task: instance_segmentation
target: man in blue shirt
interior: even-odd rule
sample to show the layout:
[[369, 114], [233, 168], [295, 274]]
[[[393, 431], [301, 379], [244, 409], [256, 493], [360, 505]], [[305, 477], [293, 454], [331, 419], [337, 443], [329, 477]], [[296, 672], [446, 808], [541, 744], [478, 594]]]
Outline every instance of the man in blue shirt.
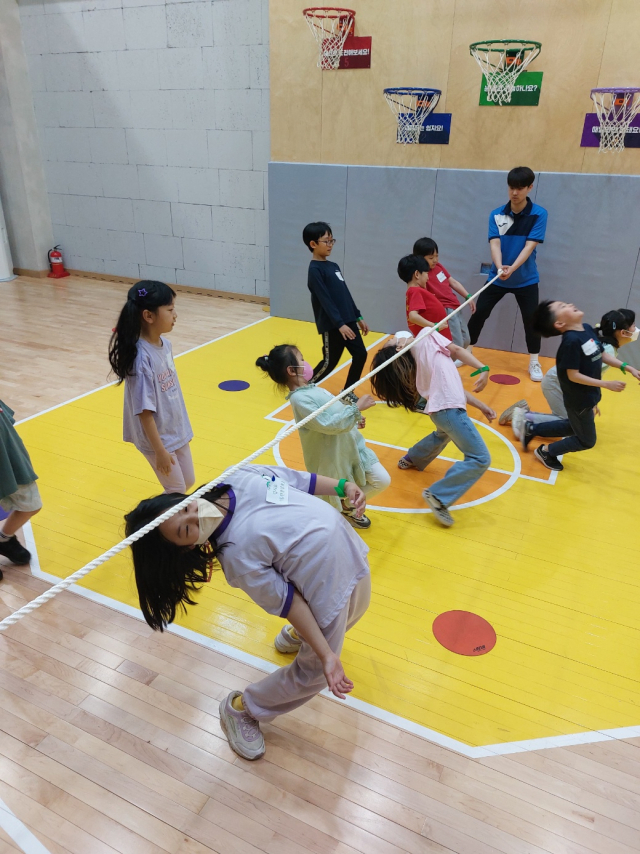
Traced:
[[478, 298], [477, 307], [468, 324], [471, 345], [475, 344], [487, 319], [495, 306], [508, 292], [515, 296], [521, 313], [525, 331], [527, 347], [530, 357], [529, 374], [532, 381], [540, 382], [544, 378], [539, 361], [540, 335], [533, 329], [532, 318], [539, 301], [538, 287], [539, 276], [536, 264], [536, 250], [538, 245], [544, 241], [547, 219], [547, 210], [531, 202], [528, 196], [533, 187], [535, 176], [529, 167], [516, 167], [508, 173], [509, 203], [490, 212], [488, 238], [493, 261], [489, 278], [493, 278], [500, 267], [504, 271], [498, 281], [487, 288]]

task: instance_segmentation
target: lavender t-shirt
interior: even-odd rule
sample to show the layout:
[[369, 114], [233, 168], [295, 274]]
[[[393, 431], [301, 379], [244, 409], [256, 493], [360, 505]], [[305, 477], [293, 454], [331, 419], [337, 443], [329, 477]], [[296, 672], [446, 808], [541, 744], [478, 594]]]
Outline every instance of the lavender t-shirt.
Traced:
[[153, 453], [153, 449], [143, 429], [139, 416], [145, 409], [153, 412], [159, 435], [166, 450], [171, 453], [187, 444], [194, 437], [173, 361], [171, 343], [166, 339], [161, 337], [161, 346], [155, 346], [142, 339], [137, 342], [137, 354], [132, 373], [125, 381], [123, 432], [124, 441], [133, 443], [142, 453]]

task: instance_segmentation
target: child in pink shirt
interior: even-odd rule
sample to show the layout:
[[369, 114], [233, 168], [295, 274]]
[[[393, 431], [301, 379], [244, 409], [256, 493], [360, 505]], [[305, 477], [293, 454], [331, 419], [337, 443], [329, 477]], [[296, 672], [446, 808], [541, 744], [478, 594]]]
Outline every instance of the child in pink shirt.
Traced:
[[[424, 470], [444, 449], [451, 440], [464, 455], [464, 460], [454, 463], [445, 476], [423, 492], [423, 496], [438, 521], [449, 528], [454, 522], [448, 508], [464, 494], [484, 473], [490, 465], [490, 454], [477, 429], [467, 414], [466, 407], [467, 402], [479, 409], [490, 422], [497, 416], [492, 409], [465, 390], [453, 360], [457, 359], [474, 368], [479, 375], [473, 391], [482, 391], [486, 386], [489, 369], [467, 351], [443, 337], [440, 333], [425, 329], [418, 336], [415, 346], [371, 378], [371, 385], [376, 395], [391, 407], [404, 406], [407, 410], [413, 411], [418, 394], [427, 399], [426, 410], [437, 429], [413, 446], [398, 462], [398, 468]], [[377, 368], [414, 340], [412, 337], [400, 338], [392, 337], [375, 355], [372, 367]]]

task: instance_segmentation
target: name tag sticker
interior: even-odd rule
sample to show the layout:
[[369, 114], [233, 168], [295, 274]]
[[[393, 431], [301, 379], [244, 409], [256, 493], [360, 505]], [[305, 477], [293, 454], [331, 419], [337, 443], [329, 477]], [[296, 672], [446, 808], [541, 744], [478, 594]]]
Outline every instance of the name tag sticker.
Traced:
[[344, 279], [340, 271], [336, 271], [335, 275], [339, 280], [344, 282]]
[[288, 505], [288, 492], [289, 486], [287, 482], [278, 477], [273, 477], [273, 479], [267, 481], [267, 485], [266, 502], [279, 505]]
[[447, 277], [446, 276], [443, 272], [439, 272], [437, 275], [437, 278], [439, 282], [443, 282], [446, 281]]
[[588, 356], [592, 355], [597, 352], [599, 352], [599, 348], [597, 344], [594, 339], [590, 339], [581, 345], [581, 348], [584, 354]]

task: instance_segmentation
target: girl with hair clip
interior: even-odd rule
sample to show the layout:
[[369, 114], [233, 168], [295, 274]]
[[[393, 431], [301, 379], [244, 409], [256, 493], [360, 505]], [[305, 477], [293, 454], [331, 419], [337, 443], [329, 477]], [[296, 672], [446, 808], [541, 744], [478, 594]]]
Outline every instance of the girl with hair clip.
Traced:
[[175, 292], [165, 283], [145, 280], [137, 283], [130, 289], [110, 341], [109, 360], [119, 384], [125, 381], [123, 441], [133, 443], [149, 462], [165, 491], [183, 493], [192, 487], [195, 481], [194, 469], [189, 445], [193, 435], [176, 371], [170, 342], [163, 335], [172, 330], [177, 318], [175, 307]]
[[[376, 404], [374, 398], [369, 393], [353, 402], [347, 400], [335, 403], [299, 430], [306, 469], [330, 477], [345, 476], [361, 488], [368, 500], [384, 491], [390, 484], [390, 476], [376, 456], [367, 446], [359, 431], [366, 423], [362, 413]], [[296, 422], [300, 421], [333, 398], [330, 392], [310, 382], [313, 370], [295, 345], [283, 344], [275, 347], [268, 354], [257, 359], [256, 364], [283, 390], [288, 389], [287, 399], [291, 404]], [[372, 521], [365, 515], [358, 515], [345, 497], [327, 496], [325, 500], [342, 513], [353, 527], [363, 529], [370, 527]]]
[[[517, 439], [521, 441], [526, 423], [537, 424], [568, 418], [558, 377], [557, 367], [554, 365], [543, 377], [541, 388], [552, 413], [531, 412], [526, 400], [522, 400], [508, 408], [500, 417], [499, 424], [507, 424], [511, 421], [513, 432]], [[635, 312], [625, 308], [606, 312], [595, 328], [599, 340], [602, 344], [605, 352], [615, 358], [620, 347], [637, 340], [639, 331], [635, 324]], [[602, 374], [610, 366], [603, 361], [602, 366]], [[629, 373], [633, 374], [635, 368], [629, 368]], [[626, 371], [628, 365], [624, 362]]]
[[[426, 329], [417, 336], [416, 345], [370, 379], [374, 393], [391, 407], [402, 406], [409, 411], [413, 410], [419, 395], [427, 399], [426, 411], [437, 429], [416, 444], [398, 462], [398, 468], [424, 470], [444, 449], [451, 440], [464, 455], [464, 460], [457, 462], [449, 469], [444, 477], [422, 493], [437, 520], [447, 528], [455, 523], [448, 509], [484, 474], [491, 462], [489, 451], [466, 411], [467, 402], [477, 408], [491, 421], [496, 413], [488, 406], [464, 390], [454, 359], [477, 369], [471, 376], [479, 374], [473, 391], [481, 391], [487, 384], [489, 367], [485, 366], [468, 351], [454, 344], [438, 332]], [[378, 368], [414, 340], [412, 336], [399, 338], [395, 335], [375, 355], [372, 367]]]
[[[277, 467], [252, 465], [229, 476], [228, 481], [195, 500], [132, 545], [135, 578], [142, 612], [150, 627], [161, 631], [174, 620], [177, 610], [195, 604], [192, 594], [209, 578], [213, 560], [218, 562], [229, 585], [241, 589], [266, 612], [289, 620], [274, 641], [278, 652], [298, 654], [293, 662], [240, 691], [232, 691], [220, 704], [220, 722], [232, 749], [245, 759], [258, 759], [266, 752], [260, 725], [301, 706], [327, 687], [341, 700], [354, 688], [339, 660], [345, 634], [364, 614], [370, 601], [370, 578], [366, 545], [328, 504], [313, 497], [344, 493], [360, 514], [367, 503], [363, 492], [355, 483]], [[143, 501], [125, 517], [128, 537], [186, 497], [166, 494]]]

